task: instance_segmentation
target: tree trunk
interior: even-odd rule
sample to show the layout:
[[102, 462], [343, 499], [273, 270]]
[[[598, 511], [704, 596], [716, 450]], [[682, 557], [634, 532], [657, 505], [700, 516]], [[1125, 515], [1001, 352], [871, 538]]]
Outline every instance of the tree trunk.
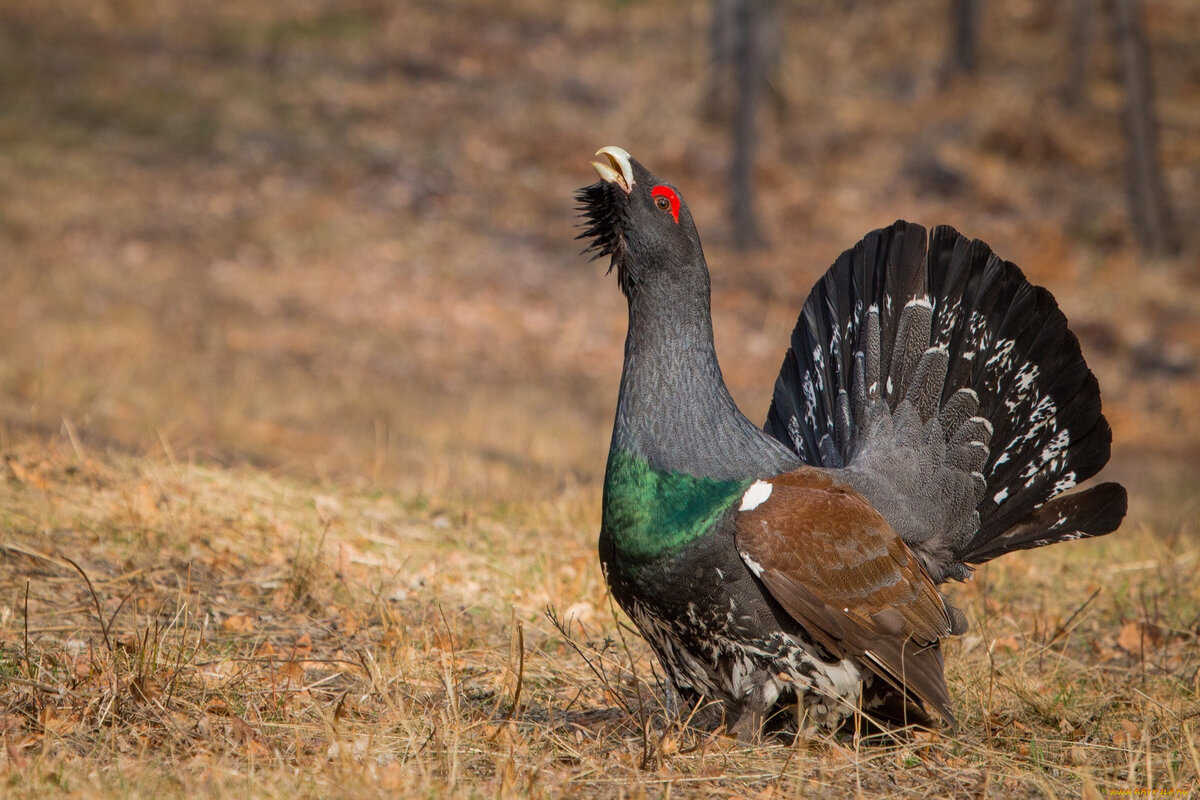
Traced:
[[951, 0], [950, 17], [950, 26], [951, 38], [945, 71], [947, 75], [959, 74], [974, 75], [978, 65], [978, 35], [982, 0]]
[[733, 0], [733, 62], [736, 92], [734, 113], [732, 117], [732, 135], [733, 153], [730, 169], [730, 212], [736, 248], [745, 250], [763, 246], [765, 242], [759, 229], [754, 208], [753, 173], [754, 155], [757, 139], [756, 123], [762, 84], [760, 69], [761, 54], [755, 34], [759, 9], [759, 0]]
[[1158, 150], [1158, 136], [1152, 77], [1142, 18], [1141, 0], [1110, 0], [1113, 13], [1113, 25], [1124, 80], [1126, 97], [1125, 124], [1128, 142], [1128, 177], [1130, 212], [1135, 233], [1144, 252], [1155, 255], [1167, 255], [1177, 252], [1179, 245], [1163, 177]]
[[1088, 76], [1088, 64], [1093, 32], [1093, 23], [1096, 0], [1071, 0], [1071, 7], [1068, 36], [1068, 78], [1063, 90], [1063, 103], [1068, 108], [1077, 108], [1085, 101]]
[[[738, 37], [738, 16], [743, 0], [713, 0], [709, 31], [710, 62], [700, 109], [701, 116], [710, 123], [726, 120], [734, 113], [737, 84], [736, 52]], [[750, 0], [754, 6], [752, 35], [757, 54], [758, 78], [774, 112], [782, 119], [786, 113], [786, 100], [780, 83], [782, 40], [777, 0]]]

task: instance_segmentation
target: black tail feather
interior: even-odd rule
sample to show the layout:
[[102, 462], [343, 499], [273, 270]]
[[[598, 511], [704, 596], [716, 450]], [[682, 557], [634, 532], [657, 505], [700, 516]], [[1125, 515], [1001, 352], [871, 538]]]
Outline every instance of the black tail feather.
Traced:
[[1012, 551], [1039, 547], [1057, 542], [1104, 535], [1117, 529], [1125, 516], [1127, 505], [1127, 491], [1121, 484], [1106, 482], [1085, 490], [1053, 498], [1032, 511], [1020, 522], [1008, 528], [993, 538], [976, 540], [974, 549], [963, 555], [963, 560], [976, 565]]
[[[765, 430], [792, 448], [807, 463], [846, 471], [848, 480], [871, 500], [923, 559], [936, 579], [965, 576], [966, 564], [983, 562], [1004, 552], [1113, 531], [1125, 513], [1125, 489], [1111, 483], [1059, 498], [1061, 493], [1096, 474], [1109, 459], [1111, 432], [1102, 414], [1098, 385], [1050, 291], [1031, 285], [1016, 265], [999, 259], [984, 242], [967, 240], [950, 227], [936, 227], [928, 236], [921, 226], [899, 222], [870, 234], [840, 257], [814, 288], [800, 316], [779, 377]], [[941, 496], [954, 507], [930, 508], [930, 499]]]

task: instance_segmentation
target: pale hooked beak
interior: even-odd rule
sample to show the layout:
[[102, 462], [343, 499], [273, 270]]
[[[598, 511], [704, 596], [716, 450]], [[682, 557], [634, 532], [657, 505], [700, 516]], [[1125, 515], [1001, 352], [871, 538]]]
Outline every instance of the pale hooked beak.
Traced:
[[593, 161], [589, 162], [603, 181], [616, 184], [628, 194], [632, 191], [634, 182], [631, 158], [625, 150], [616, 146], [606, 146], [597, 151], [595, 155], [607, 158], [607, 163]]

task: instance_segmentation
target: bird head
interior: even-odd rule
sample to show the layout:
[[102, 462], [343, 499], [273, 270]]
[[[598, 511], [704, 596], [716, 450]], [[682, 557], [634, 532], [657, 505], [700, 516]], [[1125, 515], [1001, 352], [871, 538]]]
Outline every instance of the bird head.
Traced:
[[707, 291], [707, 273], [699, 238], [690, 212], [679, 190], [672, 184], [656, 177], [620, 147], [608, 146], [597, 151], [598, 160], [590, 162], [601, 179], [576, 193], [585, 230], [576, 238], [590, 240], [584, 251], [593, 253], [593, 259], [611, 255], [609, 273], [615, 266], [622, 291], [631, 301], [647, 284], [666, 285], [702, 277], [703, 289]]

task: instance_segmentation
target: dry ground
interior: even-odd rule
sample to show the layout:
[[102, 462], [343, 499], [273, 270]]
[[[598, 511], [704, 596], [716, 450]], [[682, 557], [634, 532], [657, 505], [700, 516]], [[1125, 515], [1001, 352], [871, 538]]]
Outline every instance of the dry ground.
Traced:
[[[1151, 263], [1136, 256], [1124, 220], [1118, 84], [1109, 47], [1096, 46], [1086, 107], [1068, 113], [1060, 105], [1066, 3], [987, 2], [984, 72], [975, 82], [940, 82], [943, 3], [786, 4], [785, 115], [765, 116], [758, 202], [771, 249], [745, 256], [730, 251], [723, 215], [723, 130], [700, 122], [706, 3], [376, 2], [11, 0], [0, 7], [0, 480], [0, 792], [12, 797], [540, 795], [661, 796], [1098, 796], [1137, 789], [1191, 793], [1200, 779], [1199, 682], [1200, 240], [1200, 8], [1188, 0], [1149, 0], [1168, 180], [1187, 242], [1179, 258]], [[759, 417], [796, 312], [819, 272], [862, 233], [899, 217], [952, 224], [989, 242], [1059, 297], [1100, 379], [1116, 439], [1110, 473], [1133, 489], [1131, 519], [1116, 537], [1002, 559], [956, 591], [974, 627], [948, 647], [948, 675], [963, 724], [957, 735], [880, 743], [820, 738], [752, 747], [662, 725], [647, 650], [609, 606], [594, 554], [601, 476], [620, 362], [624, 307], [615, 286], [575, 254], [573, 188], [589, 180], [588, 155], [614, 142], [680, 183], [700, 223], [713, 268], [718, 346], [734, 395]]]
[[56, 444], [11, 449], [1, 498], [5, 533], [0, 621], [5, 785], [9, 796], [363, 797], [444, 795], [793, 797], [865, 796], [1089, 796], [1131, 787], [1190, 791], [1200, 770], [1196, 572], [1200, 550], [1193, 536], [1164, 540], [1144, 528], [1075, 548], [1006, 558], [954, 593], [974, 622], [969, 634], [948, 644], [948, 673], [963, 728], [954, 736], [875, 742], [820, 738], [755, 747], [662, 725], [648, 651], [613, 615], [594, 561], [592, 527], [577, 506], [552, 504], [509, 514], [479, 514], [368, 488], [323, 489], [245, 468], [230, 470], [121, 457], [102, 460]]

